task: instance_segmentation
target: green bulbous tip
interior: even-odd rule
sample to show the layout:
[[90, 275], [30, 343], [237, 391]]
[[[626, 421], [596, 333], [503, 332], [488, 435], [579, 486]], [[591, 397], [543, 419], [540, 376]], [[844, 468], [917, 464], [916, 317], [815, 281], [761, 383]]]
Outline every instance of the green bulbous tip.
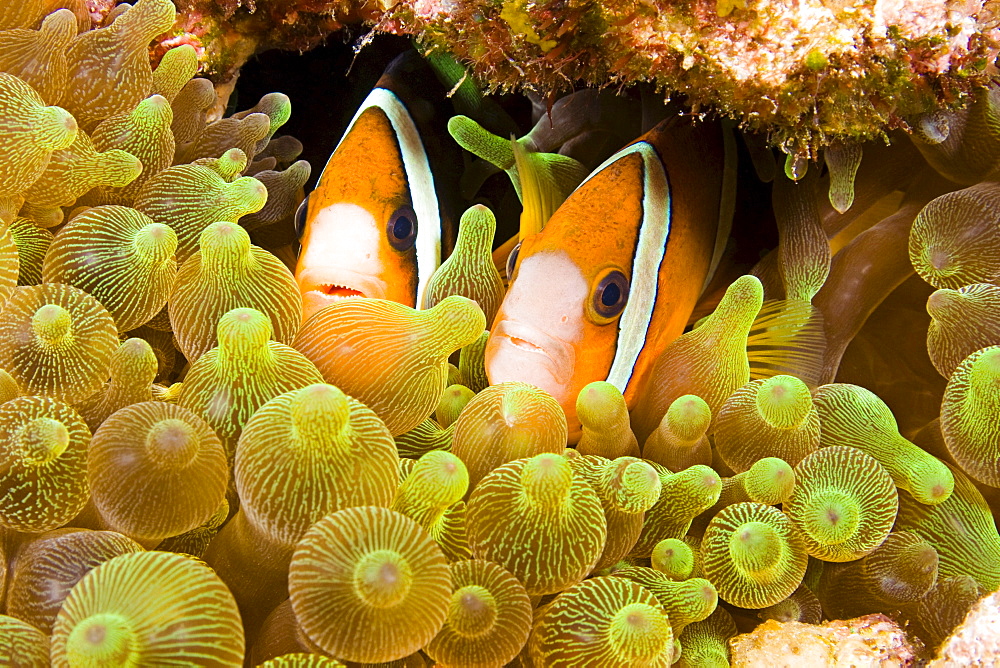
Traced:
[[184, 468], [192, 463], [197, 456], [200, 448], [200, 439], [195, 429], [185, 421], [173, 418], [167, 418], [156, 423], [148, 430], [145, 444], [145, 448], [151, 462], [162, 468], [175, 470]]
[[969, 370], [969, 376], [970, 390], [975, 393], [985, 395], [984, 398], [997, 402], [1000, 401], [1000, 346], [995, 346], [978, 352], [975, 360]]
[[595, 381], [583, 387], [577, 397], [576, 407], [579, 419], [584, 426], [591, 426], [598, 427], [609, 423], [617, 417], [624, 418], [627, 413], [627, 407], [623, 396], [616, 386], [605, 381]]
[[39, 308], [32, 317], [32, 329], [35, 335], [46, 344], [52, 346], [65, 342], [72, 333], [72, 317], [69, 311], [61, 306], [54, 304], [48, 304]]
[[942, 288], [932, 293], [928, 298], [926, 307], [929, 315], [935, 320], [939, 322], [950, 323], [954, 322], [954, 316], [960, 316], [962, 312], [962, 302], [967, 299], [960, 291], [947, 288]]
[[247, 166], [248, 162], [248, 157], [245, 152], [237, 148], [233, 148], [228, 150], [209, 164], [211, 169], [227, 180], [232, 179], [242, 172]]
[[493, 595], [484, 587], [477, 585], [467, 585], [456, 590], [451, 598], [447, 620], [451, 627], [457, 634], [466, 638], [475, 638], [491, 631], [496, 624], [498, 613], [498, 605]]
[[813, 497], [803, 519], [803, 527], [812, 538], [822, 545], [838, 545], [852, 538], [860, 528], [861, 516], [861, 509], [857, 499], [853, 495], [832, 489]]
[[644, 512], [652, 507], [659, 498], [662, 488], [662, 481], [654, 468], [644, 461], [632, 460], [630, 457], [625, 466], [616, 466], [616, 474], [619, 478], [615, 495], [615, 499], [620, 508], [625, 512], [633, 513]]
[[744, 488], [751, 500], [769, 505], [776, 505], [785, 501], [790, 497], [795, 484], [795, 478], [794, 469], [782, 459], [774, 457], [769, 457], [756, 461], [743, 477]]
[[168, 122], [172, 119], [172, 112], [170, 102], [163, 96], [158, 94], [154, 94], [140, 102], [131, 113], [132, 119], [136, 122], [145, 125], [158, 126]]
[[671, 538], [662, 540], [654, 546], [651, 556], [651, 563], [653, 568], [672, 580], [679, 581], [688, 579], [693, 571], [695, 560], [694, 552], [690, 545], [679, 539]]
[[665, 416], [671, 431], [684, 440], [692, 441], [703, 436], [712, 421], [711, 410], [707, 403], [700, 397], [691, 394], [679, 397], [670, 405]]
[[77, 121], [70, 112], [60, 107], [50, 106], [40, 110], [37, 126], [39, 143], [46, 148], [53, 151], [65, 149], [75, 141], [78, 131]]
[[405, 599], [412, 585], [413, 579], [412, 570], [405, 558], [397, 552], [390, 550], [378, 550], [365, 555], [355, 566], [353, 577], [355, 593], [367, 604], [375, 608], [384, 609], [393, 607]]
[[174, 256], [178, 243], [176, 234], [169, 226], [158, 223], [152, 223], [142, 227], [134, 235], [134, 248], [137, 256], [146, 262], [158, 263]]
[[433, 330], [437, 335], [436, 342], [444, 352], [450, 353], [477, 340], [486, 327], [485, 315], [479, 305], [473, 300], [457, 295], [450, 295], [431, 308], [421, 312], [433, 325]]
[[775, 566], [781, 558], [783, 547], [783, 540], [776, 530], [767, 523], [754, 521], [745, 523], [738, 527], [732, 534], [729, 541], [729, 552], [735, 566], [745, 573], [757, 573], [768, 570]]
[[263, 349], [272, 336], [272, 325], [269, 318], [257, 310], [249, 308], [237, 308], [229, 311], [220, 318], [217, 328], [217, 336], [220, 349], [231, 351], [254, 351]]
[[317, 383], [298, 390], [292, 398], [289, 409], [292, 425], [298, 437], [307, 439], [311, 436], [323, 440], [328, 439], [332, 436], [343, 437], [350, 426], [350, 408], [348, 397], [339, 388], [327, 384]]
[[448, 122], [448, 132], [461, 147], [486, 161], [503, 170], [511, 169], [514, 165], [514, 155], [510, 140], [502, 138], [487, 131], [475, 121], [465, 116], [459, 116], [451, 117]]
[[54, 419], [42, 417], [30, 421], [24, 426], [19, 435], [19, 440], [24, 459], [27, 463], [40, 466], [50, 463], [59, 457], [68, 447], [70, 440], [69, 432], [64, 424]]
[[756, 397], [756, 405], [763, 419], [772, 426], [781, 429], [789, 429], [801, 425], [808, 415], [812, 405], [811, 393], [807, 385], [798, 378], [788, 375], [779, 375], [767, 379], [759, 386]]
[[244, 259], [250, 255], [251, 241], [247, 232], [237, 224], [229, 222], [216, 222], [205, 228], [199, 236], [199, 247], [201, 251], [203, 262], [209, 263], [218, 262], [231, 262], [236, 258]]
[[644, 603], [632, 603], [624, 606], [614, 614], [609, 626], [608, 642], [614, 657], [627, 665], [657, 656], [667, 644], [671, 643], [673, 639], [672, 630], [665, 614], [655, 607]]
[[109, 613], [100, 613], [86, 618], [72, 629], [66, 642], [66, 657], [70, 666], [85, 668], [99, 668], [108, 666], [125, 667], [138, 666], [138, 640], [127, 619], [120, 615]]
[[469, 477], [467, 468], [460, 458], [447, 451], [432, 451], [425, 454], [418, 460], [410, 477], [420, 488], [421, 497], [433, 501], [442, 506], [450, 506], [463, 498], [469, 487]]
[[531, 458], [525, 463], [521, 473], [521, 482], [526, 495], [535, 502], [550, 505], [555, 505], [561, 503], [569, 496], [573, 480], [572, 468], [567, 460], [560, 455], [544, 453]]
[[252, 177], [241, 177], [229, 184], [228, 191], [233, 198], [246, 213], [254, 213], [261, 210], [267, 202], [268, 193], [265, 185], [257, 179]]

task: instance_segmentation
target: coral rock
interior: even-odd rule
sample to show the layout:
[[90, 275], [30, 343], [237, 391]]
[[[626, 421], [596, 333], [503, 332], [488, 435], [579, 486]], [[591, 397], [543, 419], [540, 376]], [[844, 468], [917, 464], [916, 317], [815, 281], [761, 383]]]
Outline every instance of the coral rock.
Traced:
[[867, 667], [910, 666], [915, 660], [915, 652], [902, 630], [890, 619], [879, 613], [845, 621], [837, 620], [821, 625], [814, 625], [792, 622], [767, 621], [751, 633], [738, 636], [731, 641], [733, 656], [731, 665], [743, 668], [777, 668], [797, 666], [850, 666], [858, 668]]

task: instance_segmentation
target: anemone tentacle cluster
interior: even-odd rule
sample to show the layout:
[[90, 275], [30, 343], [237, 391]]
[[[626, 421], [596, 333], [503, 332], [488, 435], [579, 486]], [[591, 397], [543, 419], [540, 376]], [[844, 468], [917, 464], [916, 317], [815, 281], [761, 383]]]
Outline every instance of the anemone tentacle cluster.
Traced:
[[[566, 399], [519, 379], [490, 383], [490, 342], [531, 250], [498, 237], [500, 216], [468, 196], [451, 256], [431, 269], [420, 305], [342, 294], [306, 319], [294, 265], [294, 229], [309, 174], [297, 140], [276, 135], [291, 114], [290, 97], [272, 92], [248, 109], [212, 121], [215, 88], [196, 74], [199, 56], [190, 45], [174, 46], [152, 67], [147, 47], [177, 19], [171, 0], [119, 4], [93, 29], [81, 0], [28, 0], [0, 7], [0, 554], [0, 664], [314, 666], [385, 663], [413, 666], [729, 665], [729, 638], [765, 619], [803, 622], [882, 612], [905, 624], [932, 653], [980, 595], [1000, 585], [1000, 291], [999, 134], [1000, 88], [974, 89], [995, 35], [982, 31], [986, 9], [951, 26], [947, 42], [926, 41], [942, 18], [929, 11], [928, 27], [877, 14], [869, 43], [823, 43], [774, 52], [775, 91], [813, 80], [882, 48], [884, 63], [922, 47], [920, 64], [966, 71], [969, 87], [937, 91], [976, 98], [969, 110], [911, 120], [920, 136], [888, 147], [841, 143], [825, 150], [826, 172], [793, 159], [781, 174], [773, 153], [746, 137], [758, 174], [770, 178], [779, 243], [745, 268], [719, 243], [715, 279], [708, 275], [689, 323], [646, 364], [637, 392], [621, 381], [618, 357]], [[558, 102], [552, 118], [586, 128], [537, 127], [510, 146], [489, 133], [493, 165], [465, 156], [464, 190], [502, 168], [524, 203], [523, 231], [537, 232], [539, 211], [558, 212], [594, 135], [608, 142], [600, 108], [633, 109], [603, 92]], [[488, 8], [502, 23], [482, 33], [557, 63], [582, 49], [600, 27], [614, 50], [645, 29], [661, 37], [678, 15], [638, 8], [626, 35], [615, 6], [583, 10], [559, 28], [551, 4], [510, 1]], [[628, 333], [613, 345], [641, 348], [659, 332], [630, 330], [641, 317], [611, 307], [652, 296], [640, 277], [601, 267], [599, 290], [577, 315]], [[681, 88], [725, 65], [687, 29], [662, 48], [657, 74]], [[871, 109], [862, 131], [833, 125], [825, 99], [810, 131], [776, 138], [793, 151], [813, 152], [830, 138], [865, 137], [921, 105]], [[689, 1], [710, 37], [792, 11], [785, 3]], [[449, 35], [440, 18], [474, 6], [401, 3], [391, 13], [436, 41]], [[824, 27], [860, 20], [861, 6], [802, 1], [793, 18]], [[421, 192], [408, 201], [378, 201], [395, 212], [386, 233], [412, 235]], [[647, 48], [599, 73], [597, 63], [576, 62], [566, 73], [625, 76], [651, 57]], [[453, 106], [505, 115], [458, 77]], [[507, 69], [475, 38], [454, 47], [487, 72]], [[540, 347], [517, 334], [510, 344], [541, 360]], [[538, 59], [523, 73], [527, 86], [545, 80]], [[569, 342], [562, 352], [582, 369], [590, 360]], [[676, 174], [658, 194], [681, 192], [685, 176]], [[466, 117], [464, 141], [482, 128]], [[426, 140], [456, 149], [447, 133]]]

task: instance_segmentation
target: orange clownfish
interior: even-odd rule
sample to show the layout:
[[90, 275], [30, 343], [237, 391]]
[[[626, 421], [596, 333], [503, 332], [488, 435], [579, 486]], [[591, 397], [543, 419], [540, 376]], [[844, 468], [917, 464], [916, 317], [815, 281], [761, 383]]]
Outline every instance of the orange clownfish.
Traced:
[[653, 363], [665, 346], [682, 333], [696, 304], [721, 255], [731, 226], [734, 153], [732, 137], [713, 124], [684, 124], [665, 121], [605, 161], [570, 194], [540, 232], [524, 239], [507, 263], [512, 282], [494, 322], [484, 357], [489, 382], [523, 381], [538, 386], [553, 395], [566, 411], [572, 443], [581, 432], [574, 405], [581, 389], [590, 382], [603, 379], [617, 386], [631, 408]]
[[[441, 178], [441, 165], [462, 165], [457, 149], [435, 139], [443, 134], [448, 114], [423, 95], [441, 88], [415, 53], [409, 53], [394, 60], [357, 111], [327, 163], [317, 185], [296, 213], [296, 227], [302, 245], [294, 275], [303, 296], [303, 320], [335, 301], [349, 297], [382, 298], [415, 307], [421, 302], [427, 282], [453, 241], [450, 211], [441, 203], [453, 199], [448, 189], [458, 182], [457, 176]], [[440, 131], [421, 132], [428, 126], [440, 125]], [[438, 100], [446, 99], [442, 88]]]

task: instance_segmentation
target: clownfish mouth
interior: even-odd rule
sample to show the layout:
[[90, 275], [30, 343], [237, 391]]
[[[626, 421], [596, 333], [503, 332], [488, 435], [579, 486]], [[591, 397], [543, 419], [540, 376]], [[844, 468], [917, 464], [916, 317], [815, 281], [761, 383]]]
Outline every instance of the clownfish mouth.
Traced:
[[322, 293], [323, 295], [332, 300], [339, 300], [343, 299], [365, 297], [364, 293], [345, 285], [332, 284], [320, 285], [316, 292]]
[[[575, 357], [574, 348], [567, 343], [522, 323], [505, 319], [494, 324], [488, 344], [487, 358], [490, 362], [487, 371], [492, 383], [516, 380], [531, 383], [550, 392], [557, 386], [564, 386], [572, 380]], [[539, 372], [548, 378], [539, 377]]]
[[306, 270], [296, 277], [303, 300], [303, 320], [307, 319], [318, 310], [347, 299], [360, 298], [382, 298], [385, 293], [384, 282], [376, 278], [341, 270], [336, 272], [319, 270]]

